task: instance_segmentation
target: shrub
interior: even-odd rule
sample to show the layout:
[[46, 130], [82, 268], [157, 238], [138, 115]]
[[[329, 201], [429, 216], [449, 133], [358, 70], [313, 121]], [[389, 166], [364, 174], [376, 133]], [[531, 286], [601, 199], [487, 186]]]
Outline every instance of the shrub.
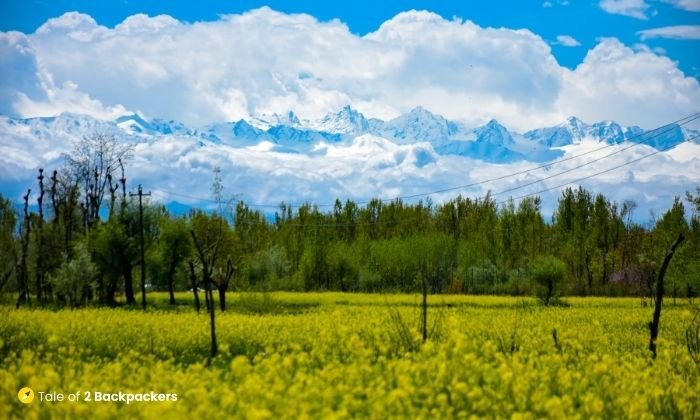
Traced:
[[73, 307], [81, 306], [92, 293], [98, 273], [98, 267], [91, 261], [89, 253], [84, 243], [79, 242], [75, 245], [73, 258], [69, 260], [65, 257], [63, 263], [50, 279], [51, 284], [55, 293], [59, 300], [63, 300]]
[[537, 258], [532, 265], [531, 272], [532, 278], [538, 286], [537, 292], [537, 296], [545, 306], [548, 306], [559, 293], [559, 289], [565, 275], [565, 264], [560, 260], [554, 257], [548, 256]]

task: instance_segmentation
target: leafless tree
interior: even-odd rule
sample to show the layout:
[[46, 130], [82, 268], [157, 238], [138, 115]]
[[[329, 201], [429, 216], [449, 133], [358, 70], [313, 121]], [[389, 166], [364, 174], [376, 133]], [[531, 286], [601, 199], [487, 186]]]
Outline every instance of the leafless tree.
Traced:
[[[85, 220], [88, 226], [99, 220], [99, 212], [106, 192], [117, 189], [112, 183], [122, 165], [132, 157], [133, 145], [120, 142], [115, 136], [97, 133], [89, 137], [84, 137], [75, 144], [72, 152], [66, 158], [69, 169], [84, 195], [83, 200], [83, 206], [85, 214]], [[124, 184], [123, 169], [120, 181], [123, 189]]]

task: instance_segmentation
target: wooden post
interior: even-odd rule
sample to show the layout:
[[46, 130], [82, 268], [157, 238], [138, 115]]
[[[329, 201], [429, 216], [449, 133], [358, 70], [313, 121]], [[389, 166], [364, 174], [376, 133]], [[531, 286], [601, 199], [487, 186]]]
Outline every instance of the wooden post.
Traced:
[[142, 187], [140, 184], [138, 187], [137, 193], [130, 193], [130, 196], [138, 196], [139, 200], [139, 207], [140, 229], [140, 246], [141, 268], [141, 284], [142, 300], [142, 304], [144, 311], [146, 308], [146, 300], [145, 277], [145, 261], [144, 238], [143, 213], [142, 200], [142, 196], [150, 196], [152, 193], [143, 193]]

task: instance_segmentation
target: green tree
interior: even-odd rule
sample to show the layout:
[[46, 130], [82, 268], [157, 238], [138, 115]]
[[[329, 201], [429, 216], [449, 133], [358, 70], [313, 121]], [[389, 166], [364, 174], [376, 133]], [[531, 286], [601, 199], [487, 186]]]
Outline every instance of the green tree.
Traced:
[[686, 294], [691, 303], [693, 298], [697, 296], [700, 291], [700, 187], [697, 187], [697, 192], [695, 196], [688, 192], [686, 198], [689, 204], [691, 214], [688, 238], [688, 244], [685, 249], [681, 249], [684, 253], [683, 257], [687, 260], [688, 264], [686, 274], [687, 283], [686, 288]]
[[11, 201], [0, 194], [0, 292], [9, 284], [11, 278], [15, 272], [16, 267], [18, 260], [18, 243], [15, 234], [17, 223], [17, 214], [12, 205]]
[[531, 267], [531, 274], [534, 281], [539, 287], [538, 296], [545, 306], [549, 305], [553, 298], [557, 297], [560, 292], [560, 288], [564, 278], [566, 269], [563, 261], [551, 256], [545, 256], [536, 258]]
[[[689, 232], [689, 228], [685, 212], [685, 207], [679, 196], [675, 197], [672, 206], [657, 222], [652, 232], [651, 238], [653, 246], [654, 264], [658, 269], [660, 267], [668, 248], [680, 234], [687, 236]], [[689, 270], [688, 264], [691, 263], [689, 257], [693, 247], [687, 245], [680, 248], [675, 257], [666, 274], [666, 282], [669, 286], [675, 303], [678, 293], [683, 289], [687, 288], [687, 274]]]
[[80, 241], [75, 244], [75, 248], [71, 260], [64, 254], [64, 262], [54, 274], [50, 276], [50, 283], [55, 294], [60, 302], [64, 301], [73, 307], [81, 306], [91, 295], [99, 272], [97, 265], [92, 262], [87, 246], [84, 242]]
[[593, 292], [592, 245], [589, 236], [593, 204], [590, 192], [580, 187], [576, 190], [567, 188], [559, 199], [558, 207], [553, 216], [556, 246], [552, 251], [562, 258], [566, 265], [570, 277], [578, 293], [585, 294], [587, 289], [589, 294]]
[[90, 233], [88, 238], [90, 251], [98, 268], [100, 274], [98, 280], [97, 294], [100, 303], [112, 306], [116, 305], [115, 294], [117, 290], [118, 279], [122, 277], [124, 281], [124, 292], [127, 304], [136, 304], [133, 286], [133, 272], [134, 266], [140, 258], [138, 240], [136, 236], [129, 235], [128, 229], [115, 217], [104, 223], [98, 224]]
[[160, 235], [156, 247], [156, 252], [162, 269], [162, 273], [169, 292], [169, 302], [172, 306], [176, 304], [174, 293], [176, 272], [185, 262], [191, 256], [193, 249], [192, 240], [186, 220], [182, 219], [173, 219], [169, 217], [164, 217], [161, 222]]
[[[105, 222], [96, 223], [94, 228], [89, 232], [88, 240], [89, 248], [100, 271], [100, 277], [98, 283], [98, 296], [101, 302], [110, 305], [116, 304], [114, 297], [120, 276], [124, 281], [124, 292], [127, 304], [136, 304], [133, 285], [134, 270], [140, 263], [140, 222], [138, 204], [134, 201], [126, 201], [119, 213]], [[158, 235], [158, 222], [162, 216], [163, 208], [160, 206], [144, 203], [143, 212], [145, 246], [147, 250]]]
[[226, 308], [226, 293], [236, 266], [238, 253], [235, 235], [229, 226], [227, 221], [217, 214], [209, 214], [198, 212], [190, 217], [190, 233], [193, 238], [197, 259], [202, 270], [202, 277], [208, 299], [207, 304], [213, 305], [212, 295], [208, 290], [215, 288], [219, 291], [219, 303], [222, 310]]

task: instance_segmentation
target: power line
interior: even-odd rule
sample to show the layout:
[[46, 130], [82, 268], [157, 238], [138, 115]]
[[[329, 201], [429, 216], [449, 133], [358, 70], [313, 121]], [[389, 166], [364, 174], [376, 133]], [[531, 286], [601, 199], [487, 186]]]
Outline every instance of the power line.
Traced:
[[[495, 202], [496, 205], [501, 205], [513, 201], [521, 200], [529, 197], [538, 196], [543, 193], [587, 180], [592, 178], [638, 162], [660, 153], [668, 151], [680, 145], [700, 138], [700, 135], [683, 140], [682, 142], [663, 148], [626, 162], [581, 178], [563, 183], [556, 186], [546, 188], [536, 192], [505, 200]], [[416, 220], [407, 220], [381, 220], [365, 222], [324, 223], [320, 224], [306, 224], [296, 223], [292, 224], [286, 223], [280, 227], [301, 227], [310, 228], [327, 227], [332, 228], [356, 226], [362, 226], [385, 225], [389, 224], [400, 225], [406, 223], [414, 223]], [[505, 190], [484, 196], [475, 197], [474, 200], [478, 201], [490, 196], [501, 195], [509, 190]]]
[[[573, 184], [579, 183], [586, 180], [615, 170], [638, 162], [647, 158], [674, 148], [681, 144], [695, 140], [700, 138], [700, 134], [691, 138], [687, 139], [680, 143], [676, 144], [660, 149], [648, 154], [624, 163], [584, 177], [555, 186], [546, 188], [537, 192], [520, 196], [512, 199], [514, 201], [523, 199], [532, 196], [536, 196], [549, 191]], [[501, 201], [499, 204], [505, 203], [507, 201]]]
[[[549, 167], [571, 160], [597, 152], [614, 146], [614, 144], [608, 144], [606, 145], [586, 152], [560, 159], [528, 169], [473, 183], [431, 191], [426, 193], [420, 193], [398, 197], [391, 199], [383, 199], [380, 201], [392, 201], [398, 199], [408, 199], [431, 195], [455, 190], [468, 188], [528, 173], [537, 170]], [[598, 159], [599, 160], [627, 150], [647, 142], [652, 139], [675, 129], [675, 125], [682, 126], [700, 118], [700, 113], [696, 113], [689, 116], [657, 128], [631, 137], [628, 140], [634, 139], [648, 135], [648, 134], [666, 127], [670, 127], [667, 130], [657, 133], [638, 143], [634, 143], [622, 149]], [[368, 202], [360, 202], [357, 204], [366, 204]]]
[[[537, 192], [524, 195], [518, 197], [500, 201], [495, 203], [498, 205], [504, 204], [512, 200], [513, 201], [521, 200], [529, 197], [538, 196], [543, 193], [587, 180], [595, 177], [638, 162], [658, 154], [672, 149], [680, 145], [700, 138], [700, 135], [683, 140], [684, 141], [655, 151], [637, 158], [615, 166], [584, 177], [551, 187], [546, 188]], [[374, 222], [333, 224], [313, 225], [315, 227], [336, 227], [353, 226], [369, 225], [392, 224], [411, 223], [415, 222], [411, 220], [391, 221], [382, 220]], [[493, 193], [491, 196], [501, 195], [509, 190]], [[295, 225], [283, 225], [286, 226], [302, 227], [310, 225], [297, 224]], [[486, 197], [480, 196], [475, 199], [476, 201]]]
[[[556, 165], [616, 146], [616, 144], [607, 144], [601, 147], [578, 154], [573, 155], [531, 168], [467, 184], [439, 189], [426, 192], [381, 199], [365, 199], [354, 203], [358, 205], [365, 205], [375, 200], [386, 202], [404, 200], [433, 195], [456, 190], [469, 188], [521, 175]], [[700, 111], [688, 116], [667, 124], [631, 137], [627, 141], [642, 137], [646, 137], [637, 143], [633, 143], [614, 152], [566, 170], [529, 183], [502, 191], [492, 195], [500, 195], [526, 187], [573, 171], [598, 162], [612, 156], [646, 143], [653, 139], [700, 118]], [[176, 192], [160, 189], [160, 192], [200, 201], [216, 202], [212, 199], [192, 196]], [[279, 208], [281, 204], [267, 204], [247, 203], [248, 206], [258, 208]], [[331, 204], [314, 204], [315, 207], [333, 207], [336, 203]], [[301, 207], [298, 203], [292, 207]]]
[[604, 159], [623, 152], [639, 144], [632, 145], [603, 156], [573, 167], [568, 169], [528, 183], [519, 185], [499, 192], [492, 195], [500, 195], [527, 187], [556, 177], [564, 174], [572, 172], [576, 170], [593, 164], [599, 162]]

